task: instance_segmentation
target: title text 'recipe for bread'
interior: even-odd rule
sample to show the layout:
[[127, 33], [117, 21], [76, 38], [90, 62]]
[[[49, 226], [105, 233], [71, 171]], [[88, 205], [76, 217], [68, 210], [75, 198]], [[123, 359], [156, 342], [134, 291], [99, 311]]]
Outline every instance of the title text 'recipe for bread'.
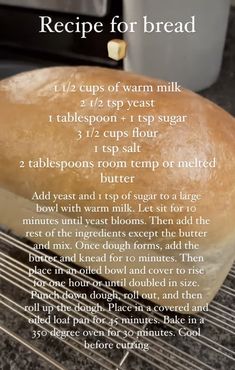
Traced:
[[[196, 32], [196, 21], [195, 16], [191, 16], [187, 21], [178, 20], [180, 21], [160, 21], [155, 19], [151, 19], [147, 16], [143, 16], [142, 20], [141, 22], [133, 21], [129, 22], [121, 21], [119, 16], [117, 15], [112, 18], [110, 23], [110, 27], [109, 31], [111, 34], [116, 32], [123, 33], [134, 33], [140, 25], [142, 27], [143, 33], [149, 34], [150, 33], [173, 33], [173, 32], [178, 34], [182, 33], [186, 33], [190, 34]], [[100, 21], [94, 22], [85, 21], [81, 21], [79, 17], [76, 17], [75, 20], [70, 21], [66, 22], [62, 21], [57, 21], [55, 22], [51, 16], [39, 16], [40, 22], [40, 26], [39, 33], [79, 33], [81, 36], [81, 38], [87, 38], [88, 34], [92, 32], [101, 33], [104, 31], [104, 23]]]

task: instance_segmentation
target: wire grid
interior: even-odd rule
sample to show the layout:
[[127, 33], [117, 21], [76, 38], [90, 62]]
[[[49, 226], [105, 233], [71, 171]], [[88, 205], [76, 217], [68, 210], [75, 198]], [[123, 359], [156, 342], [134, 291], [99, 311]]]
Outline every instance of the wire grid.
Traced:
[[[48, 363], [45, 368], [55, 369], [74, 370], [84, 368], [115, 370], [122, 369], [141, 369], [182, 370], [231, 369], [235, 367], [235, 355], [232, 338], [235, 332], [235, 313], [233, 306], [235, 292], [233, 288], [235, 273], [234, 265], [215, 300], [211, 303], [209, 312], [202, 313], [194, 316], [197, 322], [195, 330], [201, 317], [205, 318], [205, 324], [201, 326], [202, 334], [198, 337], [180, 337], [176, 334], [180, 328], [192, 330], [193, 326], [189, 328], [181, 324], [164, 324], [164, 313], [158, 312], [152, 313], [146, 312], [146, 302], [124, 299], [123, 292], [106, 286], [102, 283], [95, 291], [101, 294], [115, 294], [117, 307], [128, 305], [139, 319], [140, 324], [126, 323], [125, 318], [130, 316], [116, 310], [115, 312], [107, 310], [107, 299], [96, 301], [81, 295], [85, 291], [94, 290], [94, 282], [100, 279], [81, 274], [78, 269], [75, 274], [62, 274], [63, 281], [66, 277], [78, 282], [82, 286], [73, 290], [67, 287], [53, 287], [49, 284], [54, 280], [51, 275], [29, 277], [29, 268], [28, 261], [29, 253], [38, 256], [43, 256], [47, 252], [35, 250], [28, 244], [0, 231], [1, 250], [0, 258], [2, 285], [1, 303], [3, 320], [1, 328], [3, 335], [8, 337], [24, 346], [42, 362]], [[29, 326], [28, 320], [38, 316], [34, 312], [25, 312], [24, 305], [32, 303], [30, 296], [32, 289], [40, 293], [51, 293], [55, 292], [61, 295], [66, 292], [80, 292], [81, 297], [77, 299], [66, 298], [62, 300], [63, 304], [72, 307], [72, 311], [64, 312], [61, 316], [83, 321], [79, 328], [87, 331], [92, 330], [98, 333], [93, 339], [94, 343], [99, 340], [105, 343], [123, 344], [125, 349], [88, 349], [84, 347], [84, 338], [70, 337], [63, 338], [54, 337], [32, 340], [31, 335], [33, 329], [40, 329], [46, 332], [60, 330], [61, 326], [57, 324], [38, 323]], [[62, 303], [55, 294], [51, 299], [40, 299], [33, 301], [41, 308], [45, 305], [53, 306], [53, 312], [58, 313], [58, 305]], [[138, 337], [139, 330], [162, 332], [170, 331], [174, 333], [173, 337], [156, 336]], [[57, 262], [43, 264], [53, 269], [58, 268], [65, 272], [68, 268], [68, 264]], [[75, 311], [77, 304], [87, 307], [101, 308], [94, 313], [87, 311]], [[115, 337], [108, 336], [108, 329], [116, 329], [119, 335]], [[34, 280], [45, 282], [42, 287], [35, 287]], [[111, 319], [117, 320], [118, 324], [110, 328]], [[133, 335], [124, 335], [125, 330], [129, 330]], [[150, 347], [148, 351], [141, 349], [145, 345]], [[12, 328], [4, 326], [13, 321]], [[100, 321], [93, 321], [94, 314]], [[43, 319], [42, 309], [38, 314]], [[136, 312], [136, 305], [141, 309]], [[105, 335], [98, 335], [104, 331]], [[127, 350], [125, 345], [130, 345]]]

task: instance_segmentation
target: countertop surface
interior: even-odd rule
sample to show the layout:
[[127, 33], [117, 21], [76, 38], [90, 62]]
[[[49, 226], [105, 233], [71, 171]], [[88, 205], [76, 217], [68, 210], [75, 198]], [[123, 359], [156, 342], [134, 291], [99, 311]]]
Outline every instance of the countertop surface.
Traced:
[[[222, 68], [218, 81], [208, 89], [201, 92], [202, 95], [210, 99], [235, 116], [235, 31], [235, 8], [231, 12], [227, 38]], [[54, 369], [53, 365], [50, 367], [47, 363], [22, 345], [5, 334], [3, 334], [0, 343], [0, 369], [5, 370], [45, 370]], [[69, 349], [65, 351], [63, 343], [57, 343], [51, 339], [46, 341], [41, 346], [42, 350], [46, 350], [60, 362], [63, 362], [63, 366], [69, 370], [96, 370], [103, 368], [93, 363], [84, 356], [78, 354], [76, 358]], [[223, 363], [219, 354], [215, 351], [211, 350], [199, 343], [193, 343], [190, 339], [186, 341], [177, 342], [177, 347], [188, 353], [193, 353], [200, 359], [207, 358], [207, 363], [209, 360], [210, 369], [221, 370], [232, 370], [232, 362], [227, 358]], [[221, 342], [225, 347], [231, 345], [231, 334], [225, 332], [218, 327], [213, 327], [213, 325], [207, 324], [205, 329], [209, 335], [207, 334], [213, 343]], [[27, 326], [23, 320], [19, 320], [17, 315], [12, 314], [6, 309], [1, 315], [6, 325], [10, 328], [20, 333], [27, 331]], [[132, 369], [139, 370], [153, 370], [155, 367], [130, 354], [123, 368], [130, 370]], [[221, 292], [216, 296], [217, 301], [224, 305], [231, 305], [231, 296], [225, 294]], [[233, 283], [229, 277], [225, 284], [231, 287]], [[164, 364], [158, 368], [165, 369]], [[17, 289], [14, 294], [20, 294]], [[4, 291], [8, 287], [4, 285]], [[188, 369], [192, 368], [189, 365]]]

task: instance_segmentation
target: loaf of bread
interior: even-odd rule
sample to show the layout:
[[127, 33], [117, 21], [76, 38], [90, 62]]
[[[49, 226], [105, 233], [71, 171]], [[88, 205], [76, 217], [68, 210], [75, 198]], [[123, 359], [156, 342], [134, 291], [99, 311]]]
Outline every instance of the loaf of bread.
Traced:
[[[55, 67], [20, 74], [0, 82], [1, 127], [0, 144], [0, 174], [1, 200], [0, 221], [24, 236], [26, 230], [35, 230], [36, 226], [22, 225], [22, 217], [46, 217], [89, 218], [95, 220], [89, 225], [69, 226], [68, 230], [103, 230], [103, 234], [86, 242], [126, 244], [130, 247], [124, 251], [115, 253], [127, 257], [119, 267], [126, 265], [127, 269], [116, 273], [104, 273], [105, 277], [112, 280], [126, 279], [125, 288], [136, 291], [129, 268], [136, 268], [135, 280], [139, 280], [138, 292], [162, 305], [179, 307], [187, 304], [189, 312], [209, 303], [217, 292], [230, 268], [234, 257], [235, 229], [235, 121], [233, 117], [211, 102], [185, 89], [178, 93], [169, 91], [157, 93], [155, 88], [164, 82], [116, 70], [85, 67]], [[62, 196], [58, 202], [59, 206], [82, 204], [82, 213], [66, 212], [62, 215], [52, 213], [36, 213], [32, 198], [33, 194], [49, 194], [93, 194], [90, 199], [65, 201]], [[147, 118], [132, 122], [133, 117], [146, 117], [150, 116], [187, 117], [187, 122], [176, 125], [158, 122], [150, 123]], [[105, 251], [98, 249], [75, 249], [78, 238], [64, 238], [73, 246], [72, 250], [57, 250], [60, 254], [81, 253], [86, 256], [98, 256]], [[65, 115], [69, 112], [88, 117], [86, 122], [54, 122], [57, 115]], [[88, 118], [95, 115], [106, 117], [116, 115], [118, 122], [90, 123]], [[113, 261], [97, 261], [86, 263], [77, 260], [78, 264], [95, 268], [105, 263], [110, 269], [119, 265]], [[78, 168], [63, 168], [49, 164], [67, 162], [89, 163]], [[127, 162], [128, 166], [113, 167], [96, 165], [98, 160], [108, 162], [113, 161]], [[146, 132], [158, 132], [155, 138], [133, 136], [134, 127]], [[40, 159], [47, 162], [47, 168], [34, 168], [28, 164]], [[185, 202], [184, 195], [200, 194], [200, 199], [195, 203]], [[162, 164], [170, 161], [178, 164], [188, 160], [188, 165], [165, 168]], [[200, 246], [196, 249], [186, 249], [181, 246], [189, 240]], [[31, 233], [31, 238], [40, 243], [47, 242], [48, 238]], [[159, 285], [145, 287], [141, 282], [153, 279], [159, 281]], [[191, 269], [191, 274], [176, 274], [175, 267]], [[170, 279], [175, 281], [177, 294], [166, 297], [173, 290], [169, 285]], [[135, 243], [156, 246], [145, 250], [134, 248]], [[156, 274], [152, 275], [142, 269], [144, 265], [156, 268]], [[188, 219], [188, 224], [180, 226], [175, 222], [178, 217]], [[183, 209], [181, 213], [169, 210], [172, 203]], [[182, 247], [166, 250], [165, 246], [173, 243]], [[161, 193], [171, 195], [169, 200], [158, 199]], [[160, 164], [158, 168], [148, 168], [146, 162]], [[117, 131], [127, 133], [117, 140], [115, 136]], [[171, 224], [161, 223], [161, 218], [174, 220]], [[167, 230], [176, 233], [162, 237], [162, 231]], [[197, 207], [186, 212], [185, 203]], [[51, 200], [44, 199], [40, 204], [53, 205]], [[84, 205], [95, 207], [89, 212], [84, 210]], [[107, 91], [109, 86], [118, 86], [114, 92]], [[130, 168], [131, 159], [140, 164]], [[128, 107], [128, 100], [138, 102], [133, 106]], [[157, 223], [153, 223], [152, 215], [159, 216]], [[115, 201], [109, 197], [111, 193], [119, 197]], [[119, 232], [118, 238], [112, 238], [114, 230]], [[190, 216], [201, 221], [190, 223]], [[128, 261], [128, 256], [135, 256], [135, 262]], [[118, 153], [112, 152], [112, 146], [118, 147]], [[129, 194], [129, 199], [123, 200], [122, 194]], [[161, 207], [167, 206], [167, 211], [161, 213]], [[148, 257], [145, 264], [142, 258], [144, 254]], [[115, 251], [110, 248], [105, 253], [110, 254]], [[121, 207], [113, 211], [112, 205]], [[114, 105], [110, 101], [123, 103]], [[200, 267], [204, 273], [196, 272]], [[190, 255], [182, 258], [181, 253]], [[174, 274], [168, 274], [172, 267]], [[142, 202], [144, 194], [147, 202]], [[119, 222], [111, 221], [119, 217]], [[105, 138], [103, 132], [109, 132]], [[203, 224], [201, 220], [210, 220]], [[170, 257], [164, 260], [163, 255]], [[122, 86], [129, 86], [128, 90]]]

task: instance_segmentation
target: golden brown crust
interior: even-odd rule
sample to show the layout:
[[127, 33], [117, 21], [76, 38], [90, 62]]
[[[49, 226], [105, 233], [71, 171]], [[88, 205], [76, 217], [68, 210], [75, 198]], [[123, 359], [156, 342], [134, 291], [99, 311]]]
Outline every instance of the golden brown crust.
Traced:
[[[167, 160], [183, 161], [197, 158], [205, 160], [217, 159], [217, 169], [181, 168], [149, 170], [144, 168], [132, 170], [137, 180], [132, 184], [100, 184], [100, 173], [130, 175], [130, 168], [114, 169], [82, 169], [78, 171], [65, 170], [62, 174], [59, 170], [31, 169], [31, 170], [19, 168], [19, 160], [26, 160], [48, 157], [53, 160], [94, 160], [94, 142], [86, 137], [82, 142], [76, 141], [75, 129], [87, 130], [88, 126], [84, 124], [48, 124], [48, 115], [62, 114], [68, 111], [77, 111], [81, 114], [94, 115], [94, 108], [79, 108], [80, 99], [86, 100], [92, 96], [87, 93], [54, 94], [53, 85], [71, 81], [76, 84], [99, 85], [110, 85], [119, 81], [123, 84], [146, 84], [155, 86], [158, 81], [123, 72], [106, 69], [83, 67], [59, 67], [30, 72], [5, 80], [0, 85], [1, 107], [1, 172], [0, 185], [30, 199], [33, 189], [58, 192], [63, 191], [72, 193], [93, 191], [123, 193], [127, 188], [136, 192], [156, 193], [163, 192], [176, 193], [180, 191], [201, 193], [205, 197], [200, 203], [201, 214], [205, 217], [212, 217], [211, 231], [215, 240], [223, 239], [224, 235], [233, 231], [235, 214], [235, 193], [234, 189], [235, 179], [235, 120], [227, 113], [209, 101], [191, 92], [185, 90], [180, 93], [124, 93], [112, 94], [111, 98], [121, 100], [156, 99], [157, 107], [150, 110], [147, 114], [188, 115], [188, 124], [173, 126], [164, 124], [160, 128], [160, 134], [156, 140], [121, 138], [121, 145], [130, 145], [131, 141], [137, 141], [142, 147], [142, 152], [133, 154], [120, 153], [114, 158], [108, 153], [99, 154], [102, 160], [156, 160], [160, 162]], [[120, 124], [108, 123], [95, 126], [100, 130], [120, 129]], [[143, 114], [143, 108], [134, 108], [128, 112], [125, 105], [119, 114]], [[130, 133], [137, 124], [126, 121], [121, 127]], [[110, 108], [99, 108], [99, 114], [110, 115], [115, 112]], [[110, 94], [102, 92], [102, 101], [110, 100]], [[105, 144], [104, 138], [100, 137], [95, 142], [98, 146]], [[139, 123], [140, 129], [147, 129], [146, 124]], [[143, 215], [148, 223], [148, 213]], [[126, 217], [126, 213], [120, 216]]]
[[[32, 193], [44, 191], [72, 193], [91, 193], [94, 189], [98, 193], [116, 193], [120, 195], [128, 190], [138, 193], [158, 193], [162, 192], [175, 193], [182, 192], [202, 194], [199, 213], [202, 217], [211, 219], [211, 224], [207, 226], [208, 237], [201, 247], [207, 254], [210, 249], [212, 254], [215, 249], [221, 256], [235, 240], [234, 222], [235, 214], [235, 119], [216, 105], [194, 93], [184, 90], [180, 93], [126, 93], [120, 91], [111, 95], [112, 99], [124, 100], [125, 104], [118, 114], [128, 116], [132, 114], [143, 115], [143, 108], [134, 108], [127, 112], [126, 99], [156, 99], [156, 108], [148, 109], [147, 114], [188, 115], [188, 122], [183, 125], [161, 125], [157, 140], [122, 138], [120, 142], [122, 146], [137, 140], [143, 151], [134, 154], [118, 153], [114, 160], [130, 160], [132, 155], [134, 160], [156, 160], [160, 162], [167, 160], [177, 161], [198, 159], [209, 160], [216, 158], [217, 166], [211, 169], [187, 168], [158, 169], [154, 172], [144, 168], [131, 171], [136, 177], [134, 183], [124, 184], [100, 184], [100, 172], [104, 172], [108, 175], [131, 175], [130, 168], [100, 170], [96, 168], [63, 171], [48, 169], [37, 169], [19, 168], [19, 162], [48, 157], [52, 160], [85, 160], [92, 161], [100, 155], [100, 159], [109, 161], [112, 157], [110, 153], [94, 154], [94, 142], [89, 138], [85, 138], [80, 142], [76, 140], [76, 129], [86, 131], [88, 126], [84, 124], [48, 124], [48, 115], [64, 114], [68, 111], [79, 111], [79, 114], [94, 115], [94, 108], [80, 108], [80, 100], [90, 99], [91, 95], [87, 93], [54, 94], [54, 85], [65, 84], [71, 81], [75, 84], [98, 85], [110, 85], [120, 81], [121, 85], [154, 85], [162, 82], [148, 78], [114, 70], [84, 67], [57, 67], [25, 73], [0, 82], [1, 125], [0, 148], [0, 186], [31, 200]], [[122, 126], [129, 133], [137, 125], [142, 129], [147, 129], [146, 123], [131, 123], [127, 120]], [[120, 129], [120, 123], [103, 123], [96, 127], [101, 131], [112, 129], [116, 130]], [[149, 221], [149, 213], [141, 214], [147, 224], [138, 228], [148, 229], [155, 228]], [[110, 115], [115, 113], [110, 107], [98, 108], [101, 115]], [[110, 205], [110, 202], [98, 201], [92, 201], [93, 205]], [[104, 137], [96, 138], [96, 145], [100, 146], [104, 144]], [[103, 92], [101, 98], [105, 102], [110, 98], [110, 94]], [[150, 201], [148, 205], [159, 205], [159, 201]], [[127, 213], [118, 213], [121, 218], [129, 217]], [[129, 204], [135, 209], [136, 203], [132, 199]], [[231, 248], [227, 260], [232, 258], [233, 253]], [[102, 218], [103, 214], [97, 213], [93, 217]], [[133, 212], [132, 217], [139, 217], [138, 212]], [[128, 229], [129, 226], [119, 226], [118, 229]], [[196, 225], [190, 226], [190, 230], [196, 229]], [[165, 219], [173, 214], [164, 214]], [[110, 214], [104, 216], [111, 218]]]

